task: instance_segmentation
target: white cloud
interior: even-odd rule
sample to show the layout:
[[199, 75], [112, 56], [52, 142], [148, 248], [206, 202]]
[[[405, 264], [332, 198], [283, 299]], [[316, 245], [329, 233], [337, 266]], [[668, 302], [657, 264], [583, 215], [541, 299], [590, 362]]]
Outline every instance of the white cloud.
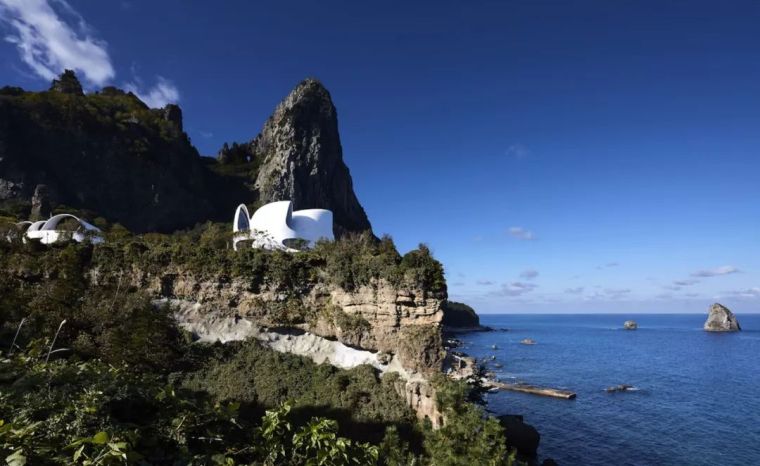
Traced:
[[693, 279], [687, 279], [685, 280], [677, 280], [673, 282], [674, 285], [679, 287], [690, 286], [699, 283], [699, 280]]
[[607, 288], [603, 290], [603, 293], [610, 298], [614, 299], [618, 299], [629, 294], [632, 291], [629, 289], [623, 289]]
[[506, 283], [502, 284], [501, 288], [496, 294], [507, 296], [519, 296], [532, 291], [539, 286], [533, 283], [517, 282], [513, 282], [511, 283]]
[[730, 297], [739, 298], [749, 298], [753, 299], [756, 298], [760, 298], [760, 287], [753, 287], [748, 289], [736, 290], [729, 291], [722, 293], [725, 295]]
[[733, 266], [729, 265], [724, 265], [726, 266], [721, 266], [714, 269], [708, 270], [700, 270], [695, 272], [690, 275], [693, 277], [698, 277], [703, 278], [712, 277], [731, 274], [739, 272], [739, 269]]
[[156, 85], [151, 88], [146, 89], [142, 88], [142, 82], [138, 79], [125, 85], [126, 90], [132, 92], [136, 95], [146, 104], [152, 108], [159, 108], [171, 103], [177, 103], [180, 98], [178, 88], [170, 81], [165, 78], [158, 76]]
[[527, 280], [532, 280], [536, 278], [539, 274], [538, 270], [532, 269], [527, 269], [520, 274], [520, 277]]
[[577, 287], [573, 288], [569, 288], [565, 289], [564, 293], [578, 295], [583, 293], [585, 288], [583, 287]]
[[[44, 79], [52, 80], [65, 69], [73, 69], [90, 84], [103, 85], [114, 77], [115, 72], [106, 48], [106, 43], [92, 36], [90, 28], [80, 15], [63, 0], [0, 0], [0, 20], [13, 32], [5, 37], [6, 41], [15, 45], [22, 61], [30, 67], [36, 75]], [[56, 12], [53, 5], [58, 7]]]
[[509, 228], [508, 233], [513, 237], [522, 240], [532, 240], [536, 238], [533, 232], [522, 227], [516, 226]]
[[478, 280], [476, 283], [479, 285], [488, 286], [492, 285], [495, 283], [489, 280]]
[[[606, 288], [596, 291], [590, 296], [584, 299], [591, 300], [616, 300], [625, 297], [630, 294], [632, 290], [627, 288]], [[595, 288], [599, 288], [598, 286]]]
[[607, 268], [611, 268], [618, 267], [620, 264], [617, 262], [608, 262], [608, 263], [601, 265], [600, 265], [596, 267], [599, 271], [600, 270]]

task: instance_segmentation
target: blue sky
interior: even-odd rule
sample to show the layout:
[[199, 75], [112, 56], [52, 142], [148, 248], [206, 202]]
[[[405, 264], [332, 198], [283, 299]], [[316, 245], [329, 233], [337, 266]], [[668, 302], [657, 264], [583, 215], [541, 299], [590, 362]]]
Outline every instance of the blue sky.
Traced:
[[89, 90], [109, 84], [130, 88], [154, 106], [175, 100], [182, 106], [189, 135], [202, 154], [213, 155], [224, 141], [245, 141], [254, 137], [279, 100], [302, 78], [315, 75], [330, 89], [338, 111], [344, 154], [358, 195], [377, 233], [390, 233], [402, 251], [426, 241], [446, 267], [451, 297], [473, 304], [479, 312], [703, 312], [717, 299], [740, 313], [760, 310], [760, 1], [671, 1], [629, 2], [589, 1], [419, 2], [265, 2], [0, 0], [2, 27], [0, 83], [41, 90], [61, 68], [75, 68]]

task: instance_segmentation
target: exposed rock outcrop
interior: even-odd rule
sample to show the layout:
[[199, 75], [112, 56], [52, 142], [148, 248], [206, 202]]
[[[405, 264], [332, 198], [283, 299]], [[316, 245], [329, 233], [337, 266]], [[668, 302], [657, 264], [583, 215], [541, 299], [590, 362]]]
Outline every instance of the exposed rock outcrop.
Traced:
[[30, 220], [34, 221], [47, 219], [51, 216], [52, 208], [51, 196], [48, 187], [45, 185], [37, 185], [32, 198], [32, 206]]
[[54, 92], [82, 96], [84, 95], [83, 89], [74, 71], [66, 69], [57, 79], [53, 79], [50, 90]]
[[[398, 372], [403, 379], [397, 388], [421, 418], [428, 417], [436, 427], [442, 419], [435, 402], [435, 389], [428, 381], [430, 376], [442, 369], [445, 356], [441, 335], [442, 304], [446, 293], [433, 293], [415, 289], [398, 289], [381, 279], [350, 292], [336, 286], [319, 283], [301, 293], [298, 297], [284, 295], [276, 289], [266, 288], [252, 289], [250, 282], [239, 278], [221, 277], [200, 277], [178, 270], [168, 270], [159, 276], [136, 270], [124, 276], [122, 286], [139, 288], [151, 294], [158, 300], [167, 300], [180, 308], [178, 318], [180, 324], [192, 330], [205, 340], [238, 340], [251, 337], [269, 339], [273, 349], [291, 352], [313, 350], [319, 361], [344, 366], [344, 361], [363, 361], [381, 369]], [[306, 337], [301, 340], [273, 337], [271, 332], [286, 328], [299, 330], [320, 338]], [[92, 270], [89, 278], [95, 283], [109, 279]], [[345, 345], [345, 349], [337, 349], [329, 340]]]
[[718, 303], [715, 303], [710, 307], [708, 317], [704, 325], [704, 331], [721, 332], [730, 332], [742, 330], [734, 314], [726, 307]]
[[627, 330], [636, 330], [637, 328], [637, 324], [635, 321], [631, 320], [628, 320], [624, 322], [624, 329]]
[[350, 173], [344, 162], [338, 129], [337, 113], [327, 89], [316, 79], [306, 79], [297, 86], [277, 107], [274, 113], [266, 122], [261, 132], [249, 145], [254, 157], [262, 161], [255, 184], [261, 203], [292, 199], [294, 210], [313, 208], [329, 209], [333, 212], [336, 237], [348, 231], [362, 231], [371, 230], [370, 223], [354, 192]]
[[398, 290], [381, 280], [348, 293], [340, 287], [318, 284], [297, 298], [284, 296], [276, 290], [268, 289], [251, 290], [250, 284], [241, 279], [219, 280], [200, 279], [191, 275], [168, 273], [161, 277], [138, 274], [132, 277], [132, 285], [149, 291], [158, 297], [187, 300], [200, 304], [200, 314], [248, 318], [257, 325], [267, 327], [280, 327], [287, 326], [307, 330], [322, 337], [333, 338], [351, 347], [396, 354], [405, 368], [415, 371], [427, 372], [440, 370], [444, 357], [440, 329], [442, 296], [419, 290]]

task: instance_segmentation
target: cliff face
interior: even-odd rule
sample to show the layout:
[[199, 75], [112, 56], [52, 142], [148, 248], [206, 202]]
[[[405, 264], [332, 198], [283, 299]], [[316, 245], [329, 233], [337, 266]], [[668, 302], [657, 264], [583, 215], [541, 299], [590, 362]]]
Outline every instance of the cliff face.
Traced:
[[[420, 419], [429, 419], [436, 428], [445, 422], [436, 402], [436, 392], [430, 381], [430, 376], [441, 371], [446, 355], [442, 345], [441, 333], [442, 305], [446, 297], [446, 292], [431, 292], [415, 288], [400, 289], [380, 279], [352, 291], [324, 283], [318, 283], [295, 298], [279, 291], [274, 287], [251, 288], [249, 280], [221, 275], [215, 277], [201, 276], [170, 268], [161, 274], [151, 274], [138, 269], [121, 276], [123, 288], [144, 290], [160, 302], [169, 302], [174, 308], [178, 323], [208, 341], [226, 341], [256, 338], [277, 351], [293, 353], [346, 368], [362, 364], [371, 364], [382, 371], [398, 372], [401, 376], [394, 387]], [[91, 270], [90, 276], [94, 286], [107, 285], [115, 277], [100, 274], [98, 270]], [[354, 354], [342, 355], [332, 341], [337, 341], [348, 347]], [[298, 335], [299, 330], [313, 335]]]
[[353, 190], [352, 178], [344, 162], [338, 129], [337, 113], [327, 89], [319, 82], [313, 79], [307, 79], [300, 83], [277, 107], [274, 113], [266, 122], [260, 134], [247, 145], [224, 149], [220, 152], [220, 161], [256, 161], [260, 164], [255, 183], [260, 203], [292, 199], [294, 209], [323, 208], [333, 210], [336, 236], [351, 231], [371, 231], [371, 225]]
[[[243, 279], [220, 276], [215, 278], [199, 277], [191, 273], [168, 269], [165, 274], [155, 275], [136, 270], [128, 276], [125, 285], [146, 291], [158, 299], [171, 299], [195, 305], [193, 318], [209, 323], [229, 318], [234, 320], [245, 319], [253, 325], [264, 328], [298, 328], [326, 338], [336, 340], [350, 347], [382, 353], [389, 358], [395, 356], [406, 371], [424, 375], [440, 371], [444, 356], [440, 332], [440, 324], [443, 314], [440, 307], [446, 295], [417, 289], [398, 289], [381, 280], [350, 292], [333, 285], [318, 283], [298, 296], [287, 295], [274, 288], [264, 287], [252, 290], [249, 282]], [[92, 275], [97, 284], [98, 274], [96, 270]]]
[[51, 203], [87, 212], [89, 216], [101, 216], [113, 222], [118, 222], [135, 231], [169, 231], [218, 217], [220, 197], [231, 184], [220, 182], [190, 143], [182, 128], [181, 112], [177, 106], [151, 110], [133, 95], [114, 88], [105, 88], [99, 93], [83, 95], [74, 74], [69, 72], [54, 82], [50, 91], [37, 93], [9, 87], [0, 90], [0, 205], [22, 217], [29, 214], [30, 202], [38, 185], [46, 185]]

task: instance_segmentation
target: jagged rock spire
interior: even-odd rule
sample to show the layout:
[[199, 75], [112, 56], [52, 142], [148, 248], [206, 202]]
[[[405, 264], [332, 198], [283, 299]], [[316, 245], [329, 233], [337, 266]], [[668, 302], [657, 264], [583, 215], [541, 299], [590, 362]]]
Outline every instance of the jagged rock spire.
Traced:
[[74, 71], [67, 69], [57, 79], [53, 79], [50, 90], [66, 94], [80, 95], [84, 95], [83, 89]]
[[318, 80], [309, 78], [303, 81], [277, 106], [274, 113], [266, 122], [261, 132], [251, 143], [252, 152], [263, 161], [255, 183], [261, 202], [292, 200], [294, 209], [322, 208], [334, 211], [335, 233], [339, 236], [348, 231], [371, 231], [370, 223], [354, 192], [350, 173], [344, 162], [338, 129], [337, 113], [328, 91]]

